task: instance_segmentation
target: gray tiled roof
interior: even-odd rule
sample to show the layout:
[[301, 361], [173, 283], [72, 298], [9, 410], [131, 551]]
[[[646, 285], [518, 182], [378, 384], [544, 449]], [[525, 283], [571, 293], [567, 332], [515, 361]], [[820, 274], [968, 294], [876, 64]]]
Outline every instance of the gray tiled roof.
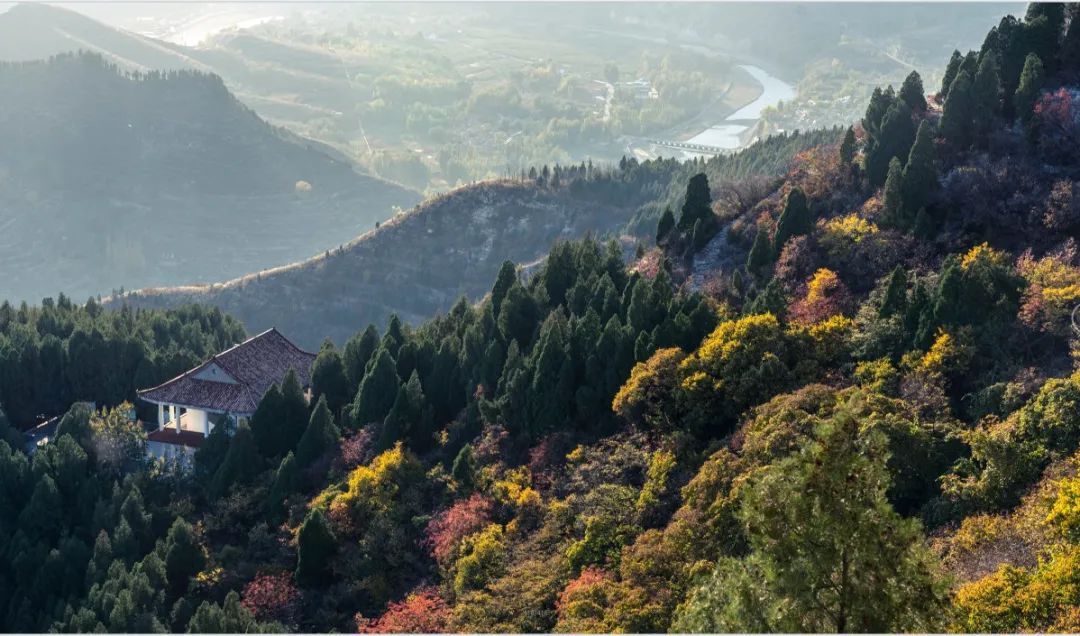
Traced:
[[[253, 413], [266, 390], [274, 383], [280, 384], [290, 369], [294, 370], [303, 387], [310, 386], [310, 369], [316, 355], [299, 349], [275, 329], [272, 328], [217, 355], [181, 375], [158, 386], [136, 392], [140, 398], [150, 402], [172, 404], [215, 411], [234, 413]], [[235, 379], [235, 383], [199, 379], [195, 376], [214, 363]]]

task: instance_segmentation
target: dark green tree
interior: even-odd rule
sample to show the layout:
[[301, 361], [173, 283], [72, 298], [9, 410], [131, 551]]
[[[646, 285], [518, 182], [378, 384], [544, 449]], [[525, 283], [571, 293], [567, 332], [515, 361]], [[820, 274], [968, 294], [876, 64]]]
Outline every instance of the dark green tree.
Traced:
[[964, 57], [958, 50], [954, 50], [950, 58], [943, 76], [941, 87], [939, 93], [942, 100], [946, 99], [952, 83], [955, 79], [960, 70]]
[[500, 309], [497, 321], [499, 330], [505, 341], [516, 340], [521, 348], [527, 348], [530, 344], [538, 317], [539, 310], [534, 299], [520, 282], [515, 280], [514, 284], [510, 287]]
[[316, 461], [327, 451], [335, 447], [340, 439], [340, 433], [328, 406], [325, 396], [320, 396], [315, 408], [312, 413], [307, 427], [297, 446], [296, 455], [296, 460], [301, 468], [306, 468]]
[[974, 101], [972, 92], [972, 77], [965, 71], [961, 71], [950, 88], [949, 95], [944, 104], [941, 120], [941, 132], [946, 141], [955, 147], [965, 149], [971, 145], [974, 110]]
[[912, 71], [905, 79], [899, 92], [899, 98], [907, 104], [910, 109], [916, 112], [920, 112], [925, 111], [927, 106], [923, 84], [921, 77], [916, 71]]
[[773, 257], [779, 256], [784, 245], [793, 237], [808, 234], [813, 228], [813, 222], [806, 197], [801, 188], [793, 187], [787, 195], [784, 208], [779, 218], [773, 244]]
[[234, 484], [246, 484], [262, 469], [263, 461], [258, 449], [253, 433], [246, 423], [242, 423], [238, 426], [236, 434], [232, 437], [225, 458], [212, 479], [209, 490], [210, 497], [215, 499], [225, 495]]
[[1020, 78], [1019, 84], [1013, 99], [1016, 114], [1024, 123], [1028, 122], [1033, 114], [1034, 104], [1038, 99], [1044, 80], [1044, 71], [1042, 61], [1034, 54], [1028, 54]]
[[883, 216], [889, 226], [900, 228], [907, 228], [907, 223], [903, 213], [904, 211], [902, 200], [903, 184], [903, 169], [900, 160], [895, 157], [890, 160], [889, 168], [883, 189]]
[[767, 231], [763, 226], [759, 225], [756, 233], [754, 242], [748, 255], [746, 266], [747, 271], [758, 274], [771, 262], [772, 256], [772, 246], [770, 245]]
[[475, 488], [476, 474], [477, 469], [474, 451], [471, 444], [465, 444], [458, 453], [453, 462], [451, 474], [459, 492], [467, 494]]
[[491, 301], [494, 315], [498, 316], [502, 303], [513, 284], [518, 280], [517, 269], [515, 265], [512, 261], [506, 260], [501, 265], [494, 285], [491, 294]]
[[190, 579], [204, 568], [205, 562], [204, 553], [196, 538], [192, 526], [182, 518], [177, 518], [173, 523], [168, 532], [165, 544], [165, 568], [171, 597], [176, 598], [182, 595], [187, 591]]
[[356, 426], [362, 426], [369, 423], [382, 421], [392, 406], [400, 382], [394, 360], [387, 348], [379, 347], [361, 383], [351, 411], [351, 422]]
[[658, 223], [656, 233], [656, 244], [661, 244], [675, 226], [675, 220], [672, 212], [670, 208], [665, 208], [665, 209]]
[[331, 558], [336, 551], [336, 540], [321, 509], [315, 508], [309, 513], [300, 527], [297, 536], [297, 544], [298, 558], [296, 573], [297, 582], [304, 587], [314, 587], [326, 582], [327, 569]]
[[931, 631], [938, 629], [948, 604], [948, 588], [916, 520], [903, 518], [890, 506], [887, 495], [891, 480], [886, 464], [888, 440], [879, 429], [862, 426], [851, 405], [842, 405], [833, 417], [814, 431], [814, 439], [793, 456], [766, 467], [744, 491], [739, 517], [751, 548], [745, 559], [720, 559], [712, 577], [691, 593], [674, 626], [674, 631], [741, 632], [864, 632]]
[[897, 314], [901, 314], [906, 310], [907, 288], [907, 276], [905, 270], [899, 265], [894, 268], [889, 277], [882, 300], [878, 315], [883, 318]]
[[313, 397], [325, 396], [328, 408], [336, 417], [340, 416], [342, 408], [352, 399], [352, 391], [358, 386], [349, 382], [343, 358], [328, 338], [323, 342], [318, 355], [312, 366], [311, 373], [311, 389]]
[[366, 329], [350, 338], [346, 343], [342, 356], [346, 375], [351, 391], [355, 391], [364, 376], [366, 367], [379, 345], [378, 333], [373, 325], [369, 325]]
[[267, 513], [274, 519], [280, 519], [283, 512], [286, 499], [298, 489], [300, 480], [296, 460], [293, 453], [289, 452], [282, 461], [275, 474], [275, 478], [265, 500]]
[[934, 130], [933, 125], [924, 119], [920, 124], [915, 141], [910, 150], [903, 173], [902, 200], [904, 217], [908, 223], [913, 222], [917, 213], [927, 205], [938, 186], [937, 173], [935, 165]]
[[275, 457], [282, 446], [280, 429], [282, 420], [283, 396], [279, 385], [275, 383], [267, 390], [251, 418], [250, 427], [260, 454], [265, 457]]
[[707, 176], [703, 173], [699, 173], [690, 178], [687, 184], [684, 202], [681, 210], [681, 214], [678, 220], [678, 227], [681, 231], [690, 232], [696, 221], [701, 219], [705, 224], [715, 219], [711, 209], [711, 194]]
[[841, 165], [850, 168], [854, 166], [854, 162], [856, 149], [856, 139], [853, 127], [849, 126], [846, 130], [839, 148], [839, 154]]

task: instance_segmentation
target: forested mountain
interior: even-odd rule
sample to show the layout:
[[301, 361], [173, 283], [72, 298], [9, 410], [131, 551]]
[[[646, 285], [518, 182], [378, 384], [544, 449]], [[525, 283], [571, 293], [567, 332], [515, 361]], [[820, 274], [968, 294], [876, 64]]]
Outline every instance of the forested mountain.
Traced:
[[348, 239], [391, 215], [393, 206], [412, 206], [419, 198], [415, 192], [356, 172], [352, 166], [316, 145], [268, 125], [237, 101], [216, 76], [187, 71], [128, 74], [92, 54], [79, 54], [44, 61], [0, 64], [0, 146], [6, 150], [0, 157], [0, 267], [19, 274], [0, 282], [0, 295], [11, 300], [39, 299], [44, 289], [80, 297], [115, 289], [214, 280], [292, 261]]
[[528, 265], [544, 257], [555, 240], [595, 236], [621, 236], [649, 241], [664, 206], [676, 206], [688, 176], [703, 169], [723, 191], [735, 195], [747, 188], [761, 187], [785, 171], [793, 156], [804, 149], [836, 137], [839, 131], [820, 131], [808, 134], [773, 137], [733, 156], [718, 156], [706, 162], [649, 161], [642, 164], [629, 160], [616, 167], [579, 166], [542, 168], [540, 173], [523, 181], [484, 182], [437, 197], [349, 243], [302, 262], [216, 284], [135, 291], [108, 299], [106, 305], [164, 308], [190, 303], [210, 304], [239, 318], [253, 333], [277, 325], [303, 345], [315, 348], [324, 337], [342, 343], [363, 323], [383, 324], [393, 314], [413, 325], [446, 310], [460, 297], [478, 301], [505, 260]]
[[[1080, 509], [1080, 337], [1070, 315], [1080, 296], [1080, 199], [1080, 6], [1039, 4], [991, 29], [981, 50], [954, 54], [940, 91], [912, 73], [902, 87], [877, 90], [860, 123], [796, 154], [784, 176], [722, 185], [697, 163], [681, 167], [679, 206], [664, 210], [669, 184], [658, 178], [638, 224], [658, 208], [654, 246], [627, 267], [618, 242], [559, 241], [537, 267], [501, 265], [481, 303], [457, 302], [444, 314], [412, 327], [396, 318], [358, 330], [340, 348], [326, 343], [313, 364], [310, 403], [293, 374], [267, 392], [252, 419], [229, 434], [219, 425], [196, 453], [192, 473], [141, 461], [140, 438], [115, 406], [127, 381], [87, 383], [76, 397], [100, 401], [102, 412], [75, 405], [63, 418], [56, 439], [28, 458], [5, 418], [0, 429], [0, 625], [12, 631], [367, 632], [1077, 632]], [[88, 379], [86, 351], [132, 350], [151, 373], [162, 373], [172, 350], [191, 356], [235, 335], [236, 323], [215, 310], [105, 311], [60, 300], [35, 309], [0, 307], [3, 398], [11, 401], [8, 373], [49, 368], [59, 383], [35, 379], [42, 393]], [[613, 205], [641, 196], [633, 185], [667, 165], [626, 163], [573, 186]], [[487, 186], [519, 202], [572, 195], [542, 170], [535, 183]], [[418, 211], [385, 229], [423, 221]], [[105, 345], [87, 348], [86, 332]]]

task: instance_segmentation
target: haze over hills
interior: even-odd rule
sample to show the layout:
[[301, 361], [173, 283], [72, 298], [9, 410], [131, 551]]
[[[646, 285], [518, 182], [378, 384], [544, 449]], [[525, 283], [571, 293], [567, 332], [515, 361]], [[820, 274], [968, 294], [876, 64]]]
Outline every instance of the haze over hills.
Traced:
[[0, 105], [0, 186], [1, 268], [22, 273], [0, 282], [0, 296], [15, 300], [35, 300], [61, 291], [79, 298], [116, 289], [218, 280], [301, 259], [348, 240], [391, 215], [393, 206], [411, 207], [420, 195], [403, 187], [362, 174], [327, 148], [269, 125], [235, 99], [217, 76], [189, 71], [130, 75], [122, 72], [97, 55], [85, 54], [42, 61], [0, 65], [0, 89], [6, 97]]

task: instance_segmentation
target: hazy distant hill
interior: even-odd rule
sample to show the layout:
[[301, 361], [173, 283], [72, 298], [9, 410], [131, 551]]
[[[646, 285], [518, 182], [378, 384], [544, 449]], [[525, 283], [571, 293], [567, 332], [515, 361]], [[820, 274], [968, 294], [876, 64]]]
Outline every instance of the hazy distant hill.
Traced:
[[393, 206], [410, 207], [420, 200], [418, 193], [362, 174], [321, 146], [270, 126], [235, 99], [217, 76], [189, 71], [130, 75], [118, 70], [98, 55], [61, 56], [50, 61], [0, 64], [0, 197], [0, 270], [7, 274], [0, 283], [0, 297], [33, 300], [62, 291], [77, 297], [129, 288], [217, 280], [301, 259], [350, 239], [390, 215]]
[[103, 24], [73, 11], [43, 4], [21, 3], [0, 14], [0, 61], [27, 61], [47, 58], [60, 53], [83, 50], [98, 53], [111, 62], [135, 70], [159, 70], [193, 68], [200, 67], [200, 63], [186, 55], [184, 48], [148, 38]]
[[628, 219], [628, 210], [575, 197], [565, 190], [555, 191], [517, 183], [495, 182], [463, 188], [425, 203], [418, 211], [406, 213], [343, 247], [297, 264], [239, 278], [219, 285], [142, 291], [128, 294], [121, 301], [140, 307], [169, 307], [189, 302], [210, 303], [239, 318], [252, 333], [274, 324], [303, 346], [314, 347], [327, 335], [340, 343], [367, 322], [382, 324], [393, 311], [409, 322], [419, 322], [452, 305], [462, 294], [474, 300], [485, 294], [504, 259], [525, 263], [544, 257], [556, 239], [615, 231]]

